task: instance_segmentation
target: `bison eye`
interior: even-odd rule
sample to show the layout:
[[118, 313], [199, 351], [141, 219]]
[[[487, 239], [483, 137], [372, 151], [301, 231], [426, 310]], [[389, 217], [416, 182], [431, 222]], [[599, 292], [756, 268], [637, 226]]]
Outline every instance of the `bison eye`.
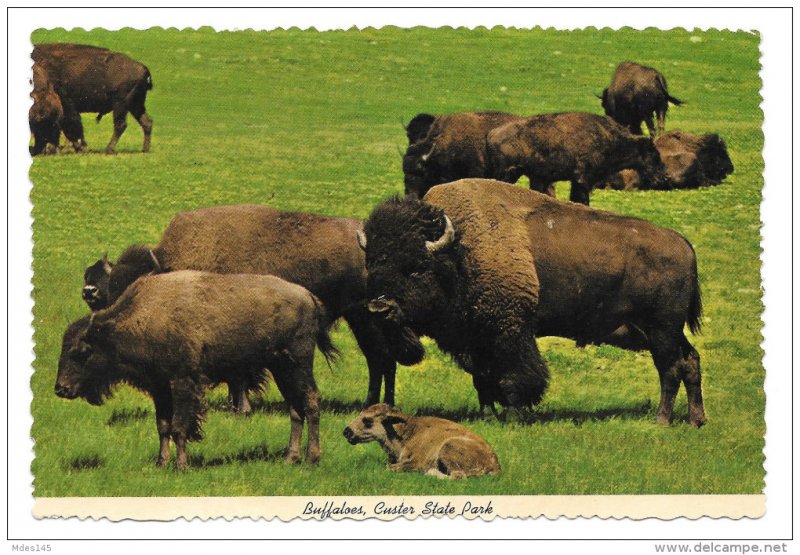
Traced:
[[362, 422], [365, 428], [371, 428], [373, 425], [373, 419], [369, 417], [364, 417], [366, 418], [363, 418]]
[[421, 277], [423, 273], [419, 272], [412, 272], [409, 277], [413, 279], [416, 279]]

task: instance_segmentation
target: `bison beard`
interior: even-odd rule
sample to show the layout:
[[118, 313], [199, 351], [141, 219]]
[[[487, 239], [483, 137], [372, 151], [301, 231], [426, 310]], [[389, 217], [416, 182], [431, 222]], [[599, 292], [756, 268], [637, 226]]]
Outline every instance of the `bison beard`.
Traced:
[[536, 345], [534, 331], [530, 323], [534, 318], [524, 316], [525, 307], [502, 307], [498, 311], [479, 314], [468, 308], [477, 301], [470, 298], [470, 291], [462, 285], [469, 279], [470, 272], [465, 264], [463, 247], [457, 243], [441, 246], [436, 250], [429, 248], [442, 238], [447, 226], [443, 211], [416, 200], [394, 198], [376, 208], [365, 225], [368, 292], [373, 299], [370, 309], [422, 335], [428, 335], [466, 371], [472, 375], [482, 409], [497, 402], [504, 406], [530, 406], [540, 401], [547, 386], [548, 372]]
[[700, 357], [683, 332], [686, 324], [693, 333], [699, 330], [702, 311], [696, 257], [691, 244], [679, 234], [641, 220], [599, 211], [491, 180], [468, 179], [432, 188], [422, 201], [394, 198], [376, 207], [365, 224], [361, 243], [365, 245], [370, 309], [435, 339], [473, 379], [482, 407], [497, 401], [506, 406], [528, 406], [541, 400], [549, 374], [536, 346], [536, 337], [555, 336], [575, 340], [578, 345], [606, 343], [633, 350], [649, 349], [659, 375], [662, 390], [656, 421], [665, 424], [671, 422], [675, 399], [682, 381], [688, 394], [688, 423], [700, 427], [705, 421], [701, 387]]

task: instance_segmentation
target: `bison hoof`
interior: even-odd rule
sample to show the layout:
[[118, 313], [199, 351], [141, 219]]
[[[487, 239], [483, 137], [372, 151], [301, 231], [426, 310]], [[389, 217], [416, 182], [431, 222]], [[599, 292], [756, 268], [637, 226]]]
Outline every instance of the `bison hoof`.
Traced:
[[163, 467], [167, 465], [168, 461], [168, 459], [165, 459], [160, 457], [157, 459], [156, 466], [159, 467]]
[[671, 417], [665, 415], [659, 414], [656, 421], [658, 425], [670, 425], [671, 423]]
[[290, 453], [286, 455], [285, 463], [288, 464], [298, 464], [302, 461], [300, 454], [298, 453]]
[[703, 426], [706, 422], [706, 419], [704, 415], [690, 415], [689, 420], [689, 424], [694, 427], [699, 428]]

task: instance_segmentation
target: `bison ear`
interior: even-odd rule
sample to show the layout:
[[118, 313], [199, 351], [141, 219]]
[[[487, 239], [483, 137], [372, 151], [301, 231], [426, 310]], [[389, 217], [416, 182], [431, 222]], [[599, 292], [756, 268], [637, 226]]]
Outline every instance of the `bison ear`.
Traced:
[[113, 263], [110, 262], [108, 258], [108, 252], [106, 251], [103, 256], [102, 261], [103, 265], [103, 269], [108, 276], [111, 272], [113, 267]]
[[90, 322], [84, 337], [85, 341], [90, 344], [93, 342], [101, 342], [109, 338], [115, 326], [115, 321], [111, 319], [98, 322], [94, 322], [94, 313], [90, 320]]

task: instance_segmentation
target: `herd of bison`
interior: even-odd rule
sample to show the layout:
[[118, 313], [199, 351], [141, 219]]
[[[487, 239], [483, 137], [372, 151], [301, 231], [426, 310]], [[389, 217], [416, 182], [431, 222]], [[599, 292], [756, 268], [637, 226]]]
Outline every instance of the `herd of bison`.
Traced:
[[[114, 263], [105, 256], [85, 270], [82, 294], [91, 312], [70, 325], [64, 333], [55, 393], [65, 399], [81, 398], [98, 406], [121, 381], [146, 392], [153, 400], [160, 445], [158, 465], [169, 463], [171, 440], [176, 446], [178, 469], [187, 468], [186, 441], [200, 439], [206, 388], [226, 383], [232, 410], [248, 414], [251, 396], [271, 377], [288, 404], [291, 424], [287, 461], [300, 462], [303, 427], [307, 427], [306, 461], [319, 461], [320, 398], [312, 371], [315, 347], [331, 362], [339, 355], [327, 332], [339, 318], [347, 321], [370, 370], [365, 409], [343, 432], [349, 442], [379, 441], [396, 470], [424, 470], [404, 461], [424, 458], [438, 476], [461, 477], [500, 469], [489, 445], [461, 426], [434, 418], [425, 426], [395, 410], [395, 366], [418, 364], [425, 355], [419, 336], [429, 336], [472, 378], [481, 407], [499, 416], [495, 405], [524, 411], [541, 401], [550, 375], [535, 338], [555, 335], [575, 340], [577, 345], [604, 344], [650, 352], [661, 382], [657, 421], [668, 425], [681, 382], [687, 394], [689, 425], [705, 424], [699, 355], [683, 331], [700, 329], [702, 307], [694, 248], [682, 235], [642, 220], [588, 208], [591, 190], [599, 187], [651, 189], [687, 188], [718, 184], [734, 170], [723, 141], [716, 134], [700, 135], [664, 130], [668, 104], [681, 105], [658, 70], [624, 61], [599, 99], [606, 116], [578, 112], [523, 116], [491, 111], [416, 116], [405, 126], [409, 144], [403, 159], [405, 192], [376, 206], [366, 221], [282, 211], [259, 205], [219, 206], [175, 214], [156, 246], [131, 244]], [[125, 55], [102, 48], [71, 44], [39, 44], [33, 48], [33, 104], [29, 113], [33, 155], [56, 153], [62, 132], [77, 152], [86, 150], [81, 113], [113, 114], [114, 130], [105, 152], [113, 153], [131, 112], [144, 132], [143, 152], [148, 152], [153, 124], [144, 102], [154, 83], [148, 68]], [[554, 182], [571, 181], [570, 202], [555, 199]], [[511, 185], [523, 175], [529, 179], [531, 191]], [[422, 427], [441, 430], [412, 440]]]

